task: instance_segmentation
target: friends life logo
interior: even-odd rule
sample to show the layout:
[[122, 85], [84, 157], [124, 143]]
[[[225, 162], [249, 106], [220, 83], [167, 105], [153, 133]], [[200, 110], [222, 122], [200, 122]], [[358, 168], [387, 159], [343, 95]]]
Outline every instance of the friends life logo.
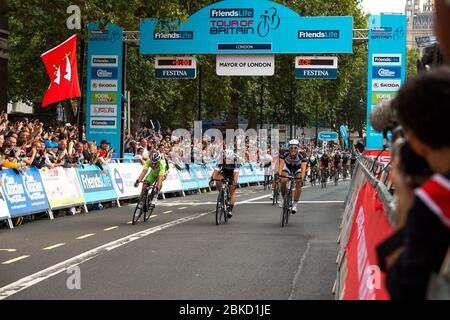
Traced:
[[258, 35], [263, 38], [267, 36], [271, 31], [279, 28], [281, 20], [277, 13], [277, 9], [273, 7], [263, 11], [265, 12], [260, 15], [259, 21], [257, 25], [255, 23], [255, 10], [247, 8], [233, 9], [210, 9], [210, 35], [238, 35], [255, 34], [255, 28]]

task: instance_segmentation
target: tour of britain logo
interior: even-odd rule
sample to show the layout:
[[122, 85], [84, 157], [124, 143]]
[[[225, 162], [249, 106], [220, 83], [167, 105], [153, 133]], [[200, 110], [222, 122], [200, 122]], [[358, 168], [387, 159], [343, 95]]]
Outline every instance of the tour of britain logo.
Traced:
[[259, 37], [266, 37], [269, 33], [272, 30], [276, 30], [280, 26], [281, 20], [279, 16], [277, 14], [277, 9], [273, 7], [265, 11], [260, 17], [261, 19], [257, 29]]

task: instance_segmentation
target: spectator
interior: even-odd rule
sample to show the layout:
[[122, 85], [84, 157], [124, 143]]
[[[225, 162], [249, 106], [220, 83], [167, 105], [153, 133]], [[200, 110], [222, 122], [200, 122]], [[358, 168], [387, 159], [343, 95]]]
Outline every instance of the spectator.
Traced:
[[138, 160], [138, 164], [139, 163], [142, 165], [144, 165], [146, 161], [143, 158], [144, 148], [142, 147], [138, 147], [137, 150], [136, 155], [135, 153], [134, 159]]
[[390, 240], [397, 239], [397, 243], [389, 253], [381, 256], [381, 264], [387, 266], [387, 287], [392, 299], [425, 299], [429, 281], [433, 272], [438, 272], [443, 262], [450, 244], [450, 210], [446, 203], [450, 195], [450, 139], [448, 141], [447, 122], [450, 117], [450, 67], [445, 67], [427, 72], [409, 80], [400, 90], [393, 103], [409, 144], [416, 154], [424, 158], [432, 170], [436, 173], [434, 177], [417, 189], [414, 196], [405, 195], [405, 187], [398, 181], [396, 187], [400, 202], [406, 205], [407, 215], [404, 220], [404, 225], [399, 224], [399, 230]]
[[140, 146], [144, 148], [143, 154], [142, 156], [144, 160], [148, 160], [150, 155], [148, 148], [148, 143], [147, 139], [143, 138], [140, 141]]

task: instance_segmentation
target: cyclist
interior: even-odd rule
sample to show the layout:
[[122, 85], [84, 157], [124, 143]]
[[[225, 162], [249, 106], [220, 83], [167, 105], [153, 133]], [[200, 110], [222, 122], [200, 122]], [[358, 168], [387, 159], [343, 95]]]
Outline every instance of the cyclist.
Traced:
[[278, 157], [276, 159], [274, 169], [274, 174], [272, 184], [272, 192], [270, 198], [270, 200], [273, 200], [274, 196], [274, 193], [276, 185], [279, 181], [278, 179], [279, 177], [278, 173], [282, 168], [280, 164], [281, 160], [280, 162], [281, 155], [288, 151], [288, 150], [285, 146], [280, 144], [280, 148], [278, 153]]
[[223, 157], [222, 161], [218, 161], [216, 167], [213, 172], [209, 183], [212, 188], [212, 181], [215, 180], [216, 182], [217, 190], [221, 190], [222, 186], [221, 180], [231, 180], [232, 182], [229, 189], [230, 193], [230, 201], [229, 208], [227, 216], [230, 218], [233, 216], [232, 211], [234, 207], [236, 200], [236, 193], [235, 191], [237, 184], [241, 162], [238, 156], [230, 149], [226, 149], [223, 153]]
[[[166, 165], [166, 162], [160, 152], [154, 152], [151, 157], [144, 165], [143, 170], [141, 174], [136, 181], [134, 185], [136, 189], [140, 182], [145, 178], [142, 189], [141, 196], [146, 192], [146, 187], [153, 185], [157, 180], [156, 191], [156, 195], [153, 199], [151, 204], [153, 207], [156, 206], [157, 201], [159, 192], [162, 190], [163, 181], [165, 180], [168, 173], [168, 169]], [[150, 173], [146, 177], [146, 175], [150, 167], [151, 169]]]
[[342, 160], [343, 174], [345, 171], [345, 178], [346, 178], [350, 164], [350, 156], [348, 152], [346, 151], [345, 151], [342, 156]]
[[[333, 158], [332, 164], [334, 165], [334, 175], [337, 175], [339, 178], [339, 173], [341, 172], [342, 166], [342, 157], [339, 150], [335, 153], [335, 154]], [[333, 176], [333, 180], [335, 177], [336, 176]]]
[[320, 160], [320, 165], [321, 177], [325, 177], [326, 180], [329, 172], [331, 161], [331, 160], [327, 152], [325, 151], [322, 156]]
[[308, 161], [310, 169], [311, 181], [312, 182], [317, 179], [317, 175], [318, 161], [317, 154], [314, 152], [309, 156]]
[[350, 160], [350, 173], [353, 178], [353, 173], [355, 165], [357, 160], [357, 156], [356, 156], [355, 152], [352, 152], [352, 154]]
[[[283, 199], [285, 198], [287, 186], [288, 176], [291, 175], [300, 180], [295, 180], [295, 184], [294, 201], [292, 207], [292, 214], [295, 214], [297, 212], [297, 208], [298, 202], [301, 196], [302, 190], [302, 182], [305, 178], [307, 166], [307, 156], [305, 152], [300, 149], [300, 144], [298, 140], [294, 139], [289, 142], [288, 146], [288, 150], [283, 152], [283, 154], [280, 154], [280, 160], [278, 174], [280, 177], [281, 192]], [[278, 206], [283, 207], [283, 203], [280, 203]]]

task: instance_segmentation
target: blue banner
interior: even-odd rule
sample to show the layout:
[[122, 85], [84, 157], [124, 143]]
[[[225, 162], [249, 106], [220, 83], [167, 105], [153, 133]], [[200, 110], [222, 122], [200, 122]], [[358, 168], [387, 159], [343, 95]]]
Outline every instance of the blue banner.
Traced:
[[343, 125], [340, 128], [340, 130], [342, 137], [344, 141], [345, 147], [345, 149], [348, 149], [348, 138], [349, 138], [348, 136], [347, 127]]
[[373, 108], [377, 106], [380, 102], [392, 99], [406, 79], [406, 16], [402, 15], [377, 15], [369, 17], [369, 40], [368, 87], [367, 110], [367, 135], [366, 150], [381, 150], [383, 146], [382, 139], [382, 133], [375, 131], [372, 127], [370, 121], [370, 114]]
[[183, 170], [177, 170], [181, 183], [183, 191], [184, 190], [192, 190], [199, 189], [199, 188], [195, 174], [192, 170], [188, 171], [185, 167]]
[[48, 210], [49, 206], [46, 194], [39, 171], [35, 168], [28, 169], [24, 169], [25, 175], [20, 174], [11, 169], [4, 169], [1, 174], [2, 183], [2, 187], [5, 198], [11, 217], [14, 217], [26, 215], [38, 212], [43, 212]]
[[338, 134], [335, 132], [320, 132], [319, 135], [318, 139], [324, 141], [334, 141], [338, 139]]
[[192, 177], [193, 175], [197, 180], [197, 184], [199, 188], [207, 188], [209, 184], [209, 181], [210, 177], [207, 172], [206, 169], [206, 165], [202, 165], [192, 164], [190, 169], [190, 173]]
[[88, 54], [87, 93], [86, 136], [89, 141], [95, 140], [98, 144], [105, 139], [109, 141], [117, 153], [120, 153], [121, 147], [121, 120], [122, 98], [122, 65], [123, 39], [122, 41], [123, 28], [109, 24], [107, 30], [100, 31], [98, 24], [89, 24], [88, 29], [89, 33]]
[[86, 203], [93, 203], [107, 201], [116, 200], [118, 197], [116, 192], [111, 178], [109, 173], [103, 173], [97, 166], [91, 165], [93, 166], [84, 166], [84, 168], [78, 168], [77, 173], [81, 187], [82, 188]]
[[296, 68], [295, 71], [296, 79], [336, 79], [337, 77], [338, 70], [336, 69], [328, 69], [322, 68], [324, 69], [314, 68]]
[[185, 23], [175, 24], [167, 30], [159, 28], [157, 19], [145, 19], [140, 25], [140, 54], [247, 54], [307, 53], [352, 53], [353, 37], [353, 17], [313, 17], [303, 18], [296, 12], [289, 8], [274, 2], [262, 0], [228, 0], [218, 2], [206, 7], [192, 15]]

